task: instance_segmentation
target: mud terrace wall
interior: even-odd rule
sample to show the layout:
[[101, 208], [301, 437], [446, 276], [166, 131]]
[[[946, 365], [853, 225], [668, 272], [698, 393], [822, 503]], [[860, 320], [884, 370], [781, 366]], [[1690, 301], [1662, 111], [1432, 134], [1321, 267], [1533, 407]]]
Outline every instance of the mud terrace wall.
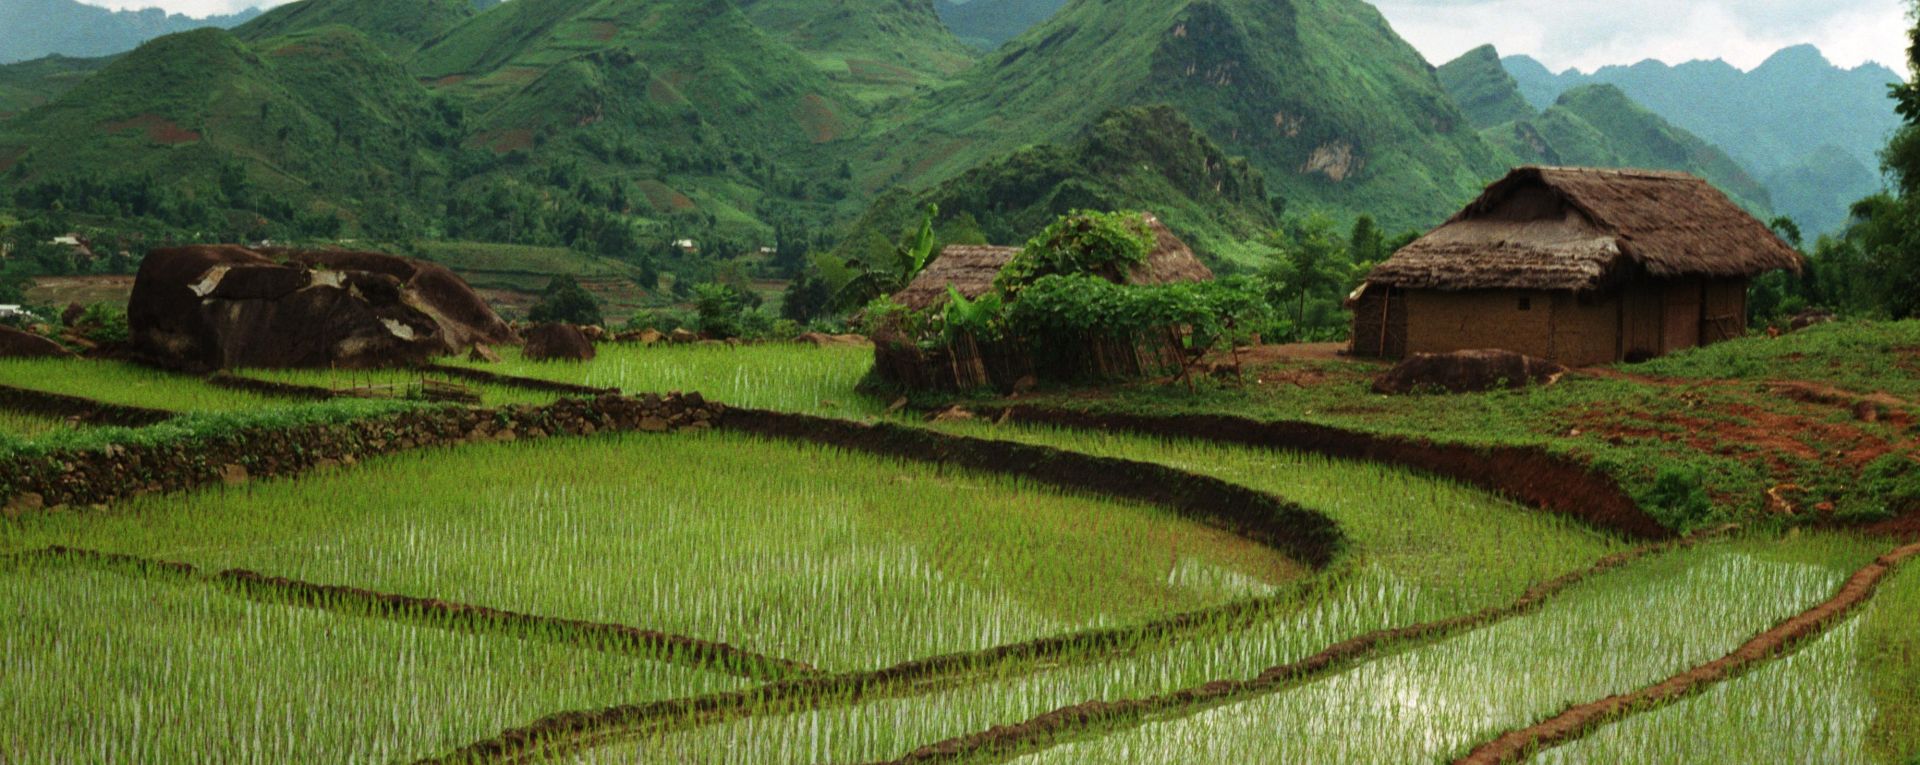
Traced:
[[0, 505], [8, 517], [43, 508], [96, 506], [142, 494], [182, 490], [220, 483], [238, 483], [252, 478], [286, 476], [310, 470], [348, 464], [379, 455], [430, 446], [628, 431], [656, 432], [709, 428], [726, 410], [696, 394], [636, 397], [603, 396], [590, 399], [567, 399], [542, 407], [522, 406], [488, 410], [449, 408], [414, 411], [347, 422], [286, 428], [243, 429], [184, 442], [109, 446], [95, 450], [59, 452], [0, 463]]
[[1671, 539], [1674, 533], [1643, 511], [1614, 480], [1574, 461], [1533, 447], [1482, 447], [1434, 443], [1415, 439], [1363, 433], [1309, 423], [1269, 422], [1218, 415], [1154, 416], [1085, 412], [1045, 408], [1015, 407], [999, 412], [1013, 422], [1051, 426], [1122, 431], [1162, 437], [1235, 443], [1401, 466], [1450, 479], [1504, 496], [1527, 505], [1580, 518], [1588, 523], [1642, 540]]
[[4, 409], [65, 418], [73, 418], [84, 424], [129, 427], [144, 427], [172, 418], [176, 413], [166, 411], [110, 404], [90, 399], [0, 385], [0, 409]]

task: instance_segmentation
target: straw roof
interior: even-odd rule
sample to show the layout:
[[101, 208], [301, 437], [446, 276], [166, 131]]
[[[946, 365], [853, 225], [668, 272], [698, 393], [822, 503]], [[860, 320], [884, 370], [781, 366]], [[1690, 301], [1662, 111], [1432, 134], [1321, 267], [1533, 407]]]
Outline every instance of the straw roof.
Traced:
[[1804, 259], [1766, 227], [1705, 181], [1684, 173], [1640, 170], [1522, 167], [1490, 186], [1482, 196], [1445, 224], [1398, 252], [1369, 275], [1368, 283], [1416, 289], [1462, 290], [1481, 289], [1595, 290], [1605, 288], [1641, 273], [1657, 278], [1744, 278], [1782, 268], [1799, 273]]
[[[999, 273], [1022, 249], [1018, 247], [955, 245], [946, 248], [903, 290], [894, 296], [894, 301], [911, 309], [922, 310], [943, 304], [948, 298], [948, 286], [952, 287], [971, 301], [990, 292]], [[1148, 214], [1145, 219], [1156, 243], [1145, 262], [1132, 268], [1126, 281], [1131, 284], [1152, 285], [1212, 280], [1214, 276], [1211, 270], [1195, 256], [1194, 252], [1155, 216]]]

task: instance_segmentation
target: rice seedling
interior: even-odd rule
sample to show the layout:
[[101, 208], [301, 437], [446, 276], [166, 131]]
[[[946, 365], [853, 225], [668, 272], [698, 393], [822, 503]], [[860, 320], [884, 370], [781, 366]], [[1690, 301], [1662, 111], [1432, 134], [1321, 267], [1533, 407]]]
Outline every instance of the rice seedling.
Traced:
[[476, 447], [390, 457], [347, 471], [286, 482], [130, 502], [108, 515], [30, 517], [0, 543], [17, 550], [57, 544], [190, 562], [207, 568], [245, 568], [309, 581], [466, 602], [547, 616], [625, 624], [723, 642], [828, 668], [871, 668], [942, 653], [980, 649], [1087, 627], [1121, 624], [1271, 593], [1303, 572], [1277, 552], [1155, 509], [1061, 494], [1021, 483], [725, 434], [666, 437], [632, 436]]
[[67, 359], [0, 359], [0, 384], [40, 391], [92, 399], [106, 403], [176, 412], [220, 412], [278, 408], [297, 403], [281, 398], [216, 387], [196, 377], [153, 369], [126, 362]]
[[1304, 687], [1034, 754], [1016, 761], [1028, 765], [1061, 762], [1125, 761], [1132, 763], [1217, 762], [1421, 763], [1456, 757], [1478, 741], [1580, 702], [1637, 688], [1719, 656], [1782, 619], [1828, 597], [1853, 569], [1876, 554], [1871, 544], [1841, 536], [1822, 535], [1783, 542], [1761, 539], [1710, 544], [1643, 562], [1588, 583], [1544, 611], [1508, 621], [1460, 637], [1413, 648]]
[[1542, 752], [1529, 762], [1545, 765], [1552, 763], [1788, 762], [1842, 765], [1901, 765], [1920, 752], [1914, 707], [1920, 704], [1920, 669], [1914, 649], [1920, 642], [1920, 570], [1908, 569], [1888, 581], [1863, 611], [1799, 651], [1685, 701], [1607, 725], [1570, 744]]
[[30, 439], [61, 432], [75, 431], [85, 427], [61, 417], [0, 409], [0, 434], [13, 437]]
[[464, 635], [429, 628], [242, 601], [205, 586], [139, 580], [91, 570], [29, 567], [0, 572], [0, 761], [136, 763], [384, 763], [421, 758], [548, 711], [739, 688], [746, 680], [514, 637]]
[[444, 362], [511, 375], [617, 389], [633, 394], [697, 391], [711, 399], [738, 406], [853, 418], [882, 414], [887, 403], [858, 394], [854, 389], [872, 366], [873, 351], [869, 348], [828, 347], [824, 348], [777, 344], [738, 346], [670, 346], [650, 347], [628, 344], [601, 345], [596, 359], [582, 363], [547, 363], [526, 361], [516, 349], [504, 349], [502, 364], [483, 364], [464, 360]]
[[264, 369], [244, 370], [239, 373], [248, 378], [332, 390], [341, 395], [367, 395], [375, 397], [404, 397], [411, 387], [417, 386], [424, 380], [453, 383], [480, 394], [481, 406], [494, 407], [513, 405], [545, 405], [557, 399], [556, 393], [536, 391], [509, 385], [482, 383], [437, 373], [429, 369], [347, 370]]

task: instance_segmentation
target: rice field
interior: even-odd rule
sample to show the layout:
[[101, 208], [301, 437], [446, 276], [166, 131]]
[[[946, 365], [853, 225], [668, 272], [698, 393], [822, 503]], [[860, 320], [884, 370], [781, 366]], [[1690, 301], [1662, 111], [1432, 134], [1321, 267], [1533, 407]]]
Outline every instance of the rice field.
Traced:
[[355, 471], [236, 489], [134, 501], [103, 517], [45, 516], [25, 523], [10, 548], [35, 549], [55, 544], [186, 562], [212, 569], [242, 568], [309, 581], [460, 601], [555, 617], [631, 625], [729, 643], [831, 669], [869, 669], [925, 656], [979, 649], [1272, 594], [1305, 572], [1274, 551], [1150, 508], [1070, 496], [998, 479], [727, 434], [671, 437], [630, 436], [556, 443], [498, 445], [400, 456]]
[[558, 397], [555, 393], [536, 391], [514, 386], [477, 382], [427, 370], [390, 369], [386, 370], [339, 370], [256, 369], [237, 371], [239, 375], [258, 380], [325, 389], [342, 396], [367, 395], [378, 397], [400, 397], [427, 380], [450, 383], [466, 388], [480, 396], [480, 406], [495, 407], [514, 405], [542, 405], [551, 403]]
[[65, 418], [31, 413], [0, 409], [0, 436], [22, 439], [31, 439], [58, 433], [78, 430], [84, 427], [73, 423]]
[[600, 345], [596, 359], [586, 362], [534, 362], [525, 360], [516, 348], [503, 349], [500, 365], [450, 359], [444, 363], [509, 375], [621, 390], [633, 394], [698, 391], [709, 398], [735, 406], [797, 412], [853, 419], [881, 415], [889, 403], [855, 393], [855, 388], [871, 367], [873, 354], [872, 348], [763, 344], [734, 347], [691, 345], [645, 347], [635, 344]]
[[270, 409], [289, 406], [288, 399], [216, 387], [196, 377], [163, 371], [126, 362], [60, 359], [0, 359], [0, 385], [91, 399], [105, 403], [175, 412], [212, 413]]
[[547, 710], [596, 706], [639, 699], [676, 697], [739, 687], [746, 682], [735, 677], [503, 636], [478, 636], [298, 608], [253, 604], [199, 585], [151, 582], [83, 569], [25, 567], [0, 572], [0, 722], [0, 761], [24, 763], [385, 763], [427, 757]]
[[[937, 430], [1164, 465], [1277, 495], [1333, 519], [1347, 541], [1337, 561], [1317, 571], [1251, 541], [1147, 505], [1055, 490], [1018, 479], [720, 432], [487, 443], [398, 454], [294, 478], [128, 500], [106, 509], [0, 518], [0, 762], [412, 762], [483, 742], [556, 714], [628, 710], [573, 718], [578, 727], [525, 758], [479, 757], [472, 762], [874, 764], [1095, 701], [1137, 705], [1036, 737], [954, 760], [963, 763], [1437, 763], [1573, 705], [1640, 688], [1707, 661], [1823, 599], [1891, 543], [1849, 532], [1744, 530], [1650, 554], [1609, 533], [1436, 478], [1380, 465], [1232, 445], [978, 423], [938, 425]], [[1867, 605], [1808, 644], [1689, 698], [1627, 716], [1532, 756], [1528, 763], [1824, 763], [1910, 765], [1920, 762], [1920, 566], [1908, 566]], [[857, 419], [885, 417], [886, 403], [853, 392], [872, 358], [868, 348], [603, 346], [595, 362], [469, 364], [492, 372], [638, 392], [696, 391], [728, 404]], [[297, 605], [221, 586], [226, 569], [556, 620], [576, 620], [716, 643], [813, 669], [751, 680], [669, 648], [610, 650], [534, 630], [435, 622], [324, 599]], [[293, 416], [314, 406], [215, 388], [199, 380], [102, 362], [0, 363], [0, 383], [195, 414], [152, 431], [223, 417]], [[192, 564], [207, 575], [186, 579], [11, 556], [56, 545]], [[254, 372], [249, 377], [322, 387], [403, 384], [420, 373]], [[1299, 675], [1275, 672], [1361, 638], [1437, 622], [1453, 626], [1386, 641]], [[0, 439], [65, 439], [63, 421], [0, 415]], [[546, 403], [554, 395], [480, 384], [487, 405]], [[1234, 690], [1201, 703], [1180, 701], [1205, 688]]]

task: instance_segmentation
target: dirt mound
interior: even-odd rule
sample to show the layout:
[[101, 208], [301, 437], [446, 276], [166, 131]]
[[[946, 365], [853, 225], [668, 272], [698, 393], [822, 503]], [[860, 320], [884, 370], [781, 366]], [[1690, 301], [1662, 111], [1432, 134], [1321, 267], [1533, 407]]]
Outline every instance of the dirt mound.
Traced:
[[40, 335], [0, 325], [0, 358], [53, 358], [70, 357], [74, 354], [56, 342]]
[[129, 304], [128, 317], [135, 354], [155, 363], [185, 369], [324, 367], [361, 368], [415, 365], [439, 356], [463, 352], [476, 343], [507, 343], [518, 339], [459, 277], [439, 266], [380, 253], [257, 251], [235, 246], [198, 246], [153, 251], [143, 262]]
[[800, 335], [794, 339], [796, 343], [810, 345], [817, 347], [870, 347], [873, 343], [864, 336], [856, 334], [843, 334], [839, 335], [811, 332]]
[[535, 361], [585, 361], [595, 359], [596, 351], [593, 344], [578, 327], [564, 324], [541, 324], [526, 331], [526, 342], [523, 352], [525, 358]]
[[1503, 388], [1521, 388], [1530, 385], [1552, 385], [1569, 370], [1558, 364], [1508, 351], [1494, 350], [1475, 350], [1441, 354], [1417, 354], [1375, 379], [1373, 392], [1391, 395], [1403, 395], [1418, 392], [1441, 391], [1452, 393], [1482, 392]]

